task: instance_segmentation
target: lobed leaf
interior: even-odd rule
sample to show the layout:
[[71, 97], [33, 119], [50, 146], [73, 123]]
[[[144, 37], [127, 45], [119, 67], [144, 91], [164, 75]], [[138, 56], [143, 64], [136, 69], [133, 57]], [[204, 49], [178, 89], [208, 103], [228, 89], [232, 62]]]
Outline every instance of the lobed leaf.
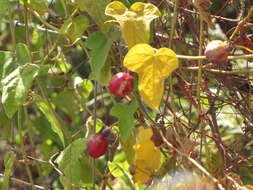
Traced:
[[136, 111], [138, 107], [138, 103], [136, 101], [132, 101], [131, 104], [127, 104], [119, 103], [115, 104], [113, 108], [111, 110], [111, 114], [116, 117], [118, 118], [119, 122], [118, 124], [120, 132], [120, 138], [124, 143], [128, 138], [130, 134], [131, 134], [134, 127], [134, 114]]
[[[86, 46], [90, 49], [91, 49], [91, 54], [89, 62], [90, 64], [93, 76], [96, 80], [102, 84], [107, 84], [108, 81], [103, 78], [102, 76], [107, 76], [109, 71], [111, 70], [107, 68], [108, 66], [106, 63], [107, 57], [112, 44], [112, 43], [119, 38], [118, 32], [114, 32], [109, 35], [109, 37], [106, 37], [103, 33], [99, 32], [93, 32], [88, 38], [86, 42]], [[103, 72], [106, 71], [108, 72]]]
[[164, 79], [170, 75], [178, 66], [178, 60], [175, 53], [171, 49], [165, 48], [161, 48], [157, 50], [152, 48], [149, 44], [136, 44], [128, 53], [124, 59], [124, 66], [130, 70], [138, 73], [139, 80], [138, 83], [138, 88], [141, 96], [144, 100], [145, 103], [149, 105], [153, 109], [158, 109], [158, 107], [162, 98], [164, 89]]
[[113, 17], [117, 20], [114, 20], [119, 23], [123, 34], [123, 36], [127, 44], [129, 49], [135, 45], [139, 43], [148, 43], [150, 36], [150, 22], [154, 19], [160, 16], [160, 13], [157, 7], [149, 3], [136, 2], [129, 8], [131, 9], [126, 8], [124, 4], [118, 1], [114, 1], [107, 5], [105, 12], [106, 15]]
[[56, 162], [59, 166], [59, 168], [64, 174], [64, 176], [61, 176], [60, 179], [66, 189], [71, 190], [77, 189], [72, 186], [72, 184], [77, 185], [83, 185], [87, 182], [91, 181], [91, 168], [82, 162], [80, 158], [81, 154], [85, 151], [86, 147], [86, 139], [84, 138], [80, 138], [74, 141], [63, 150], [56, 160]]
[[137, 139], [137, 143], [134, 145], [134, 149], [136, 153], [136, 158], [134, 162], [135, 172], [133, 176], [133, 177], [135, 184], [141, 184], [147, 181], [161, 166], [161, 160], [160, 162], [161, 157], [161, 153], [159, 149], [155, 147], [154, 143], [151, 139], [153, 132], [151, 128], [138, 127]]

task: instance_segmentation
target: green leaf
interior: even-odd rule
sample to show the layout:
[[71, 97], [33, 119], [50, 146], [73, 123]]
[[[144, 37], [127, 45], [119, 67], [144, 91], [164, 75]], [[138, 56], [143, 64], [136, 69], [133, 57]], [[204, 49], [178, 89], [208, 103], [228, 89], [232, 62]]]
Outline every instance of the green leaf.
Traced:
[[26, 44], [20, 43], [18, 43], [16, 48], [17, 60], [17, 61], [19, 65], [23, 65], [27, 63], [31, 63], [32, 59], [28, 48]]
[[65, 22], [64, 23], [61, 29], [62, 33], [67, 36], [70, 40], [72, 45], [79, 40], [82, 36], [84, 31], [85, 31], [89, 24], [89, 19], [88, 21], [87, 17], [81, 15], [74, 18], [71, 18], [69, 19]]
[[11, 134], [12, 130], [11, 125], [11, 120], [9, 119], [8, 118], [4, 112], [0, 112], [0, 126], [2, 126], [1, 137], [2, 139], [11, 141]]
[[82, 79], [82, 78], [78, 76], [73, 79], [75, 92], [80, 96], [80, 99], [85, 100], [89, 97], [91, 92], [92, 92], [93, 88], [93, 85], [91, 81], [87, 79]]
[[110, 172], [114, 177], [119, 178], [117, 177], [122, 177], [126, 174], [129, 169], [129, 165], [125, 158], [125, 156], [124, 152], [123, 152], [116, 154], [114, 158], [113, 162], [108, 162], [108, 167], [110, 171]]
[[69, 90], [65, 90], [57, 94], [55, 94], [52, 98], [52, 99], [55, 105], [60, 109], [66, 113], [71, 115], [74, 118], [77, 111], [79, 111], [79, 107], [78, 103], [74, 97], [74, 91]]
[[127, 104], [119, 103], [115, 104], [111, 111], [111, 114], [116, 117], [118, 118], [119, 122], [118, 124], [120, 132], [120, 139], [124, 142], [127, 140], [132, 131], [134, 127], [134, 114], [136, 111], [138, 107], [138, 105], [137, 101], [132, 101], [131, 104]]
[[50, 123], [53, 130], [59, 137], [61, 139], [63, 146], [65, 145], [64, 136], [62, 131], [62, 127], [58, 119], [53, 111], [48, 104], [46, 100], [42, 99], [40, 96], [36, 95], [36, 104], [41, 111], [47, 118]]
[[65, 189], [71, 190], [74, 189], [71, 185], [72, 184], [79, 185], [83, 185], [84, 181], [88, 182], [87, 181], [87, 178], [91, 179], [91, 176], [87, 175], [87, 173], [85, 173], [85, 167], [87, 167], [82, 165], [85, 163], [80, 162], [79, 157], [80, 159], [81, 154], [85, 152], [86, 146], [86, 139], [84, 138], [79, 138], [73, 142], [67, 147], [63, 150], [56, 160], [56, 162], [59, 166], [59, 168], [64, 174], [65, 175], [61, 177], [61, 181], [65, 187]]
[[89, 63], [90, 63], [92, 72], [93, 72], [93, 77], [101, 83], [103, 84], [105, 82], [100, 80], [101, 79], [101, 75], [106, 75], [107, 73], [102, 72], [102, 71], [107, 69], [103, 69], [103, 68], [105, 65], [105, 64], [107, 57], [109, 51], [113, 42], [114, 41], [118, 39], [120, 35], [121, 34], [117, 31], [112, 33], [108, 39], [103, 33], [99, 32], [95, 32], [90, 35], [86, 42], [86, 46], [90, 49], [91, 49], [91, 55]]
[[5, 156], [4, 163], [5, 167], [5, 171], [3, 179], [3, 182], [1, 190], [8, 190], [9, 188], [9, 180], [11, 173], [11, 171], [13, 167], [14, 162], [16, 158], [16, 154], [13, 152], [8, 152]]
[[37, 75], [39, 70], [39, 66], [32, 64], [25, 64], [27, 65], [20, 66], [8, 75], [2, 80], [2, 100], [3, 106], [8, 117], [11, 118], [22, 104], [24, 103], [26, 99], [30, 88], [34, 79]]
[[5, 15], [8, 11], [9, 6], [10, 4], [10, 0], [1, 0], [0, 3], [0, 22], [2, 20]]
[[102, 33], [106, 34], [108, 33], [110, 28], [110, 24], [105, 24], [105, 20], [106, 22], [108, 19], [108, 17], [104, 14], [105, 8], [110, 1], [111, 0], [71, 0], [71, 1], [74, 5], [75, 6], [80, 9], [87, 12], [98, 25]]
[[[53, 144], [59, 148], [62, 147], [62, 143], [59, 137], [53, 130], [50, 123], [44, 114], [42, 114], [34, 120], [32, 120], [32, 125], [40, 135], [40, 139], [41, 138], [43, 142], [48, 141], [49, 141]], [[47, 153], [50, 155], [51, 155], [51, 153]]]
[[[47, 8], [46, 0], [28, 0], [26, 1], [29, 7], [39, 12], [39, 13], [43, 13], [48, 11], [48, 6]], [[24, 0], [20, 0], [20, 3], [23, 4], [24, 4]]]
[[16, 67], [15, 65], [15, 68], [9, 69], [10, 66], [12, 66], [13, 68], [14, 64], [12, 64], [12, 53], [8, 51], [0, 51], [0, 77], [1, 81], [3, 77], [4, 79], [4, 75], [5, 77], [9, 72], [13, 71]]

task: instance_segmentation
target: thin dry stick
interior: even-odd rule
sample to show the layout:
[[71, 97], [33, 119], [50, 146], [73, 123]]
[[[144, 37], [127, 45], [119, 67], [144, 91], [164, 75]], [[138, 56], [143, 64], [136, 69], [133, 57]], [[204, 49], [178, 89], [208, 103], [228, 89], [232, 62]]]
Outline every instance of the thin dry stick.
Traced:
[[233, 41], [234, 41], [236, 37], [239, 33], [241, 29], [246, 23], [250, 21], [251, 17], [253, 17], [253, 6], [252, 6], [249, 11], [247, 15], [244, 19], [240, 21], [236, 28], [230, 37], [230, 40]]
[[[193, 60], [205, 60], [207, 59], [206, 56], [202, 55], [201, 56], [187, 55], [181, 55], [177, 54], [176, 57], [180, 59]], [[29, 25], [29, 28], [43, 32], [47, 32], [53, 34], [61, 34], [57, 31], [45, 28], [32, 26], [33, 25]], [[240, 55], [228, 56], [228, 60], [245, 59], [249, 59], [253, 58], [253, 54], [247, 54], [243, 55]], [[9, 23], [13, 22], [15, 27], [25, 27], [25, 24], [22, 23], [16, 20], [11, 21], [5, 20], [2, 22]], [[82, 39], [85, 40], [89, 37], [86, 36], [82, 36]], [[156, 35], [161, 36], [161, 34], [160, 33], [156, 33]], [[167, 38], [169, 37], [167, 37], [162, 35], [162, 37]]]
[[219, 189], [220, 190], [225, 190], [223, 186], [219, 183], [219, 181], [215, 178], [202, 166], [195, 160], [190, 157], [186, 154], [182, 152], [175, 147], [166, 139], [162, 133], [160, 133], [162, 137], [162, 138], [166, 145], [175, 151], [179, 154], [185, 157], [194, 165], [202, 172], [207, 176], [216, 184]]
[[[197, 85], [197, 93], [196, 95], [198, 103], [197, 108], [199, 119], [199, 128], [201, 133], [200, 146], [200, 159], [201, 161], [202, 154], [202, 150], [204, 134], [204, 127], [203, 116], [203, 112], [201, 104], [201, 96], [200, 98], [202, 83], [202, 60], [198, 60], [198, 68]], [[203, 49], [203, 45], [204, 27], [204, 22], [203, 17], [204, 16], [200, 15], [200, 24], [199, 41], [199, 55], [202, 55]]]
[[[27, 186], [32, 186], [32, 184], [28, 182], [18, 179], [14, 177], [10, 177], [10, 180], [14, 182], [20, 183]], [[34, 186], [36, 189], [45, 190], [50, 190], [42, 186], [38, 185], [34, 185]], [[3, 178], [4, 176], [4, 174], [0, 173], [0, 178]]]

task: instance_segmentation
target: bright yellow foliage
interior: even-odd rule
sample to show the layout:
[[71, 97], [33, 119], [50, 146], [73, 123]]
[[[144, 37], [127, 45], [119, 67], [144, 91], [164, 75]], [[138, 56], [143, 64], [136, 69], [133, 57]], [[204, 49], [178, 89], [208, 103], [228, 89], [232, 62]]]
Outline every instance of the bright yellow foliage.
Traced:
[[133, 148], [134, 148], [135, 152], [135, 162], [134, 160], [135, 172], [133, 178], [136, 185], [141, 184], [147, 181], [149, 178], [151, 176], [160, 168], [161, 164], [160, 160], [161, 156], [161, 153], [159, 149], [155, 147], [154, 143], [150, 140], [153, 134], [153, 132], [151, 128], [138, 127], [137, 141]]
[[124, 4], [118, 1], [114, 1], [107, 5], [105, 12], [106, 15], [114, 17], [117, 20], [113, 20], [119, 23], [120, 24], [123, 35], [124, 38], [129, 48], [129, 49], [135, 45], [139, 43], [147, 43], [149, 42], [150, 32], [150, 22], [154, 19], [160, 16], [160, 13], [157, 7], [149, 3], [136, 2], [129, 8], [131, 9], [126, 8]]
[[160, 104], [164, 89], [164, 79], [168, 77], [178, 66], [178, 60], [175, 53], [171, 49], [165, 48], [161, 48], [157, 50], [153, 48], [147, 44], [138, 44], [132, 47], [124, 59], [124, 66], [130, 70], [138, 73], [139, 81], [138, 88], [141, 96], [146, 104], [150, 106], [153, 109], [158, 109], [159, 104]]

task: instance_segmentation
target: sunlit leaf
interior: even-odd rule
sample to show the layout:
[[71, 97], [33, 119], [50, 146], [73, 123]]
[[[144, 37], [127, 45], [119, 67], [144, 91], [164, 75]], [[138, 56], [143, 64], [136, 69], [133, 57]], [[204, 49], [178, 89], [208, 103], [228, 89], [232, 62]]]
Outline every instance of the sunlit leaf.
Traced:
[[87, 79], [82, 79], [82, 78], [78, 76], [73, 79], [74, 87], [76, 94], [80, 99], [85, 101], [89, 96], [93, 89], [93, 85], [91, 81]]
[[175, 53], [171, 49], [165, 48], [161, 48], [157, 50], [153, 48], [147, 44], [138, 44], [129, 51], [124, 60], [124, 66], [130, 70], [138, 73], [139, 78], [138, 87], [140, 94], [144, 100], [144, 102], [148, 105], [153, 109], [158, 109], [163, 93], [164, 89], [164, 79], [170, 75], [178, 66], [178, 60]]
[[134, 164], [135, 170], [135, 172], [133, 176], [134, 182], [137, 184], [141, 184], [147, 181], [151, 175], [152, 176], [161, 166], [161, 160], [160, 162], [161, 157], [161, 153], [159, 149], [155, 147], [154, 143], [151, 139], [153, 132], [151, 128], [138, 127], [138, 131], [137, 138], [137, 142], [134, 146], [134, 149], [136, 153]]
[[129, 48], [129, 49], [135, 45], [139, 43], [147, 43], [149, 42], [150, 34], [150, 24], [152, 20], [160, 16], [160, 13], [157, 7], [149, 3], [136, 2], [129, 8], [131, 9], [126, 8], [124, 4], [118, 1], [114, 1], [109, 4], [106, 8], [105, 13], [107, 15], [116, 18], [115, 22], [119, 22], [123, 35], [123, 36]]
[[128, 171], [129, 165], [127, 161], [125, 159], [125, 154], [122, 152], [115, 155], [113, 162], [108, 162], [108, 167], [109, 169], [111, 174], [115, 177], [121, 177], [125, 175], [126, 171]]
[[[0, 80], [1, 80], [6, 76], [12, 71], [16, 69], [17, 68], [17, 64], [13, 64], [12, 53], [8, 51], [0, 51]], [[1, 89], [1, 83], [0, 85], [0, 91]]]
[[39, 66], [38, 66], [34, 64], [28, 64], [20, 66], [8, 75], [2, 80], [2, 86], [3, 90], [2, 95], [2, 102], [6, 113], [9, 118], [11, 118], [18, 109], [25, 101], [29, 90], [32, 85], [34, 79], [37, 75], [39, 71]]

